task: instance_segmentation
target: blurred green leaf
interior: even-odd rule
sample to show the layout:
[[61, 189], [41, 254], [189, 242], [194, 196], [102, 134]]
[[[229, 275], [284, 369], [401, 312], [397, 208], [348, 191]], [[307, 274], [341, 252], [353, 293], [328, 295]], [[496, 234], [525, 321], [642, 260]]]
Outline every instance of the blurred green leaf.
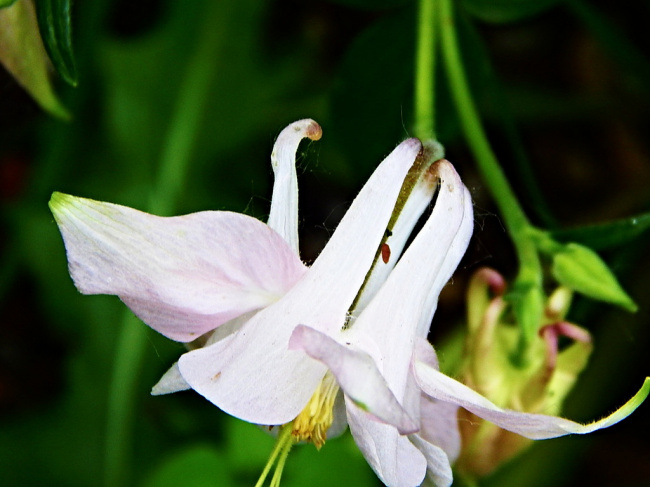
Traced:
[[644, 213], [644, 214], [607, 223], [580, 227], [574, 229], [560, 230], [551, 232], [552, 237], [558, 241], [567, 242], [575, 242], [586, 245], [595, 250], [604, 250], [616, 248], [630, 243], [650, 229], [650, 213]]
[[37, 14], [39, 29], [47, 52], [56, 70], [66, 82], [75, 87], [78, 81], [72, 46], [71, 21], [71, 0], [34, 0]]
[[152, 475], [143, 483], [143, 487], [176, 487], [180, 486], [187, 487], [226, 487], [233, 485], [230, 475], [225, 455], [217, 449], [208, 445], [194, 445], [176, 452], [154, 471]]
[[650, 62], [644, 53], [634, 44], [630, 40], [626, 34], [610, 20], [607, 15], [603, 13], [593, 6], [593, 2], [588, 2], [580, 0], [564, 0], [567, 6], [585, 25], [616, 61], [624, 68], [641, 77], [643, 81], [639, 87], [641, 92], [646, 92], [647, 84], [650, 80]]
[[4, 8], [10, 6], [18, 0], [0, 0], [0, 8]]
[[61, 104], [54, 93], [49, 77], [47, 56], [39, 35], [35, 12], [32, 4], [26, 1], [22, 1], [0, 10], [0, 61], [23, 88], [27, 90], [39, 105], [53, 115], [63, 119], [69, 119], [69, 114]]
[[263, 427], [248, 423], [233, 417], [229, 417], [225, 422], [227, 431], [228, 459], [229, 463], [233, 468], [238, 469], [261, 472], [269, 457], [275, 443], [275, 439], [270, 433], [263, 431]]
[[[236, 198], [244, 201], [243, 206], [250, 199], [251, 181], [267, 181], [270, 168], [268, 162], [273, 140], [285, 124], [307, 116], [319, 118], [306, 87], [296, 88], [303, 82], [305, 73], [289, 56], [299, 54], [282, 52], [289, 58], [278, 59], [273, 63], [261, 60], [259, 53], [263, 19], [263, 3], [248, 0], [232, 2], [230, 16], [215, 16], [212, 20], [213, 27], [225, 40], [217, 55], [205, 60], [203, 65], [213, 73], [208, 96], [202, 99], [203, 111], [200, 126], [195, 133], [191, 157], [193, 174], [201, 174], [192, 193], [182, 203], [184, 208], [192, 207], [194, 199], [203, 197], [210, 203]], [[196, 48], [196, 28], [204, 17], [202, 2], [170, 2], [159, 23], [144, 35], [126, 42], [119, 38], [105, 38], [96, 58], [102, 70], [106, 92], [103, 110], [106, 136], [111, 140], [114, 160], [131, 180], [142, 181], [151, 177], [167, 138], [180, 86], [181, 74], [187, 68], [190, 55]], [[247, 160], [252, 140], [261, 140], [269, 140], [258, 159]], [[239, 175], [230, 179], [228, 184], [219, 184], [224, 175]], [[200, 191], [207, 188], [212, 192], [203, 196]], [[303, 93], [303, 98], [295, 97], [298, 92]]]
[[413, 1], [414, 0], [328, 0], [331, 2], [353, 8], [368, 10], [377, 10], [390, 8], [400, 6]]
[[487, 22], [494, 23], [506, 23], [520, 21], [536, 15], [554, 6], [562, 0], [463, 0], [462, 4], [468, 12], [480, 19]]
[[[517, 123], [521, 118], [515, 119], [513, 107], [512, 90], [506, 90], [494, 68], [488, 49], [474, 22], [465, 15], [461, 15], [459, 19], [459, 26], [458, 33], [471, 87], [482, 112], [488, 123], [498, 125], [507, 140], [517, 171], [516, 180], [511, 181], [519, 196], [530, 209], [535, 212], [544, 224], [548, 226], [555, 226], [555, 220], [540, 188], [536, 176], [519, 131]], [[528, 109], [531, 104], [526, 104], [524, 109]], [[524, 186], [519, 188], [518, 181]]]
[[593, 251], [588, 247], [574, 243], [569, 243], [553, 254], [552, 259], [552, 271], [555, 278], [558, 282], [588, 297], [618, 305], [632, 312], [636, 311], [638, 307], [622, 288], [614, 275], [605, 262]]
[[350, 486], [360, 487], [381, 485], [365, 460], [350, 434], [346, 433], [340, 437], [328, 440], [319, 451], [312, 444], [298, 445], [292, 450], [282, 479], [282, 487], [302, 487], [306, 486], [315, 487]]
[[357, 175], [366, 175], [402, 139], [408, 135], [406, 128], [412, 121], [411, 106], [413, 75], [415, 10], [407, 8], [395, 14], [387, 15], [368, 28], [357, 37], [345, 55], [339, 70], [339, 78], [331, 98], [333, 125], [332, 130], [344, 148], [346, 156], [353, 161]]

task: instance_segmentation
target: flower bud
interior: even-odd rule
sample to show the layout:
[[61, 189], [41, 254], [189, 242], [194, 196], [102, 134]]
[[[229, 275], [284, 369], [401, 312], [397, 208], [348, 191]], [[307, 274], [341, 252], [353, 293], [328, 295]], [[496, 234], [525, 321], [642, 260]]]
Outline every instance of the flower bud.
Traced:
[[[466, 339], [463, 364], [460, 375], [460, 380], [502, 408], [525, 412], [558, 415], [563, 402], [586, 364], [592, 348], [590, 336], [587, 331], [563, 320], [570, 306], [572, 291], [563, 287], [558, 288], [546, 301], [537, 334], [530, 344], [525, 364], [512, 360], [518, 350], [520, 330], [510, 303], [503, 298], [506, 286], [503, 277], [492, 269], [480, 269], [472, 278], [468, 293], [468, 312], [469, 332]], [[459, 413], [459, 423], [462, 439], [462, 451], [456, 466], [458, 470], [471, 477], [481, 477], [489, 474], [499, 466], [528, 447], [532, 440], [505, 430], [462, 409]], [[561, 350], [558, 345], [560, 337], [568, 337], [573, 343]]]
[[638, 307], [622, 288], [609, 268], [596, 253], [587, 247], [574, 243], [569, 243], [553, 254], [553, 264], [552, 271], [555, 278], [558, 282], [580, 293], [592, 298], [618, 305], [633, 313]]

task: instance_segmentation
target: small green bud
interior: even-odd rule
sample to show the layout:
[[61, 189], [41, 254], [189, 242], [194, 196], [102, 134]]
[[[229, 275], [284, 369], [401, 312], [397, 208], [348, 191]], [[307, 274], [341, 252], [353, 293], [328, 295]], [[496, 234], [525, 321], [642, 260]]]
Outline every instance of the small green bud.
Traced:
[[637, 310], [637, 306], [620, 285], [612, 272], [602, 259], [593, 251], [587, 247], [574, 243], [569, 243], [553, 254], [553, 262], [552, 271], [555, 278], [558, 282], [588, 297], [618, 305], [633, 313]]
[[[514, 284], [505, 302], [506, 281], [495, 271], [490, 269], [479, 269], [471, 279], [468, 294], [468, 316], [471, 321], [466, 337], [462, 363], [458, 375], [463, 383], [483, 395], [500, 407], [529, 413], [556, 415], [560, 413], [565, 399], [574, 386], [592, 351], [591, 337], [587, 331], [565, 320], [573, 293], [565, 287], [558, 288], [546, 299], [539, 286], [531, 282], [519, 281]], [[485, 476], [530, 446], [532, 440], [501, 428], [460, 408], [458, 424], [462, 439], [462, 450], [455, 467], [460, 472], [477, 479]], [[532, 333], [522, 346], [521, 338], [524, 326]], [[520, 322], [522, 318], [529, 321], [524, 325]]]

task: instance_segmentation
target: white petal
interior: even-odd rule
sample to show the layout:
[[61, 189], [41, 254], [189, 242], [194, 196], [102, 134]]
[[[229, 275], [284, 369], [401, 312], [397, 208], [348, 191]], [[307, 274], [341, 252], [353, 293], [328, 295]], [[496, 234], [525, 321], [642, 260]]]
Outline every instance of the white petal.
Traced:
[[153, 386], [151, 393], [153, 395], [160, 395], [172, 393], [190, 389], [189, 385], [183, 378], [178, 367], [178, 362], [176, 362], [162, 377], [157, 384]]
[[349, 427], [356, 443], [369, 464], [383, 483], [389, 487], [412, 487], [420, 485], [425, 476], [427, 468], [427, 462], [425, 456], [409, 441], [409, 437], [400, 435], [395, 427], [375, 421], [366, 413], [360, 409], [351, 400], [346, 400]]
[[204, 212], [169, 218], [157, 217], [127, 207], [54, 193], [50, 205], [65, 242], [71, 275], [78, 289], [84, 294], [116, 294], [148, 325], [170, 338], [180, 341], [190, 341], [243, 313], [266, 306], [280, 297], [302, 276], [306, 269], [297, 256], [280, 236], [263, 223], [248, 216], [227, 212]]
[[332, 336], [338, 334], [345, 322], [346, 314], [354, 299], [372, 262], [377, 248], [386, 228], [403, 180], [420, 148], [418, 140], [410, 139], [399, 145], [377, 169], [351, 206], [328, 244], [309, 271], [282, 299], [261, 311], [245, 324], [230, 345], [226, 347], [219, 343], [184, 355], [179, 362], [182, 375], [193, 388], [228, 413], [250, 422], [261, 424], [282, 424], [294, 419], [307, 403], [326, 371], [326, 367], [302, 352], [288, 350], [288, 342], [294, 328], [299, 324], [305, 324]]
[[303, 325], [299, 325], [292, 334], [289, 344], [290, 349], [305, 351], [309, 356], [325, 364], [335, 376], [340, 387], [351, 400], [362, 409], [380, 420], [395, 426], [402, 435], [417, 431], [418, 427], [403, 409], [388, 387], [372, 358], [365, 353], [351, 349], [338, 343], [333, 339], [317, 331]]
[[344, 393], [340, 390], [336, 398], [333, 408], [333, 422], [327, 432], [327, 440], [332, 439], [337, 437], [344, 433], [348, 426], [347, 419], [347, 412], [346, 410]]
[[422, 439], [420, 435], [410, 435], [409, 438], [411, 441], [425, 457], [427, 462], [427, 479], [428, 485], [433, 485], [436, 487], [448, 487], [452, 485], [453, 479], [453, 474], [449, 458], [443, 449], [429, 442]]
[[[437, 188], [437, 178], [427, 171], [418, 179], [399, 214], [397, 219], [390, 229], [390, 232], [375, 261], [371, 273], [367, 278], [362, 291], [357, 301], [353, 312], [360, 314], [375, 295], [386, 280], [401, 255], [405, 245], [419, 219], [430, 204]], [[416, 163], [411, 170], [410, 176], [416, 166], [420, 167], [427, 163], [420, 160], [420, 164]], [[421, 151], [419, 158], [429, 157], [425, 151]]]
[[282, 131], [275, 142], [271, 157], [274, 174], [274, 184], [268, 225], [281, 235], [298, 256], [298, 189], [295, 162], [298, 145], [303, 138], [309, 138], [313, 140], [319, 140], [322, 133], [320, 126], [314, 121], [310, 119], [304, 119], [291, 124]]
[[569, 434], [585, 434], [599, 429], [608, 427], [622, 420], [634, 411], [643, 401], [650, 391], [650, 377], [646, 380], [639, 392], [622, 407], [612, 414], [598, 421], [584, 425], [563, 418], [545, 415], [520, 412], [500, 408], [481, 395], [464, 385], [421, 362], [416, 362], [415, 366], [417, 377], [423, 392], [436, 399], [458, 405], [502, 428], [532, 439], [543, 439], [552, 438]]
[[[470, 195], [451, 165], [446, 161], [438, 161], [440, 189], [432, 214], [404, 254], [393, 271], [372, 301], [361, 314], [350, 330], [354, 340], [361, 348], [374, 341], [377, 346], [367, 349], [378, 364], [392, 391], [401, 400], [406, 389], [410, 365], [416, 336], [426, 336], [435, 309], [440, 291], [452, 275], [466, 249], [472, 232], [473, 222], [472, 205]], [[373, 355], [373, 350], [379, 350], [379, 356]]]
[[[446, 453], [449, 462], [454, 463], [460, 454], [461, 440], [457, 416], [458, 408], [456, 404], [438, 400], [430, 397], [420, 392], [420, 430], [418, 434], [422, 439], [441, 448]], [[420, 361], [437, 370], [439, 369], [438, 360], [433, 348], [426, 339], [418, 338], [416, 342], [416, 355]]]

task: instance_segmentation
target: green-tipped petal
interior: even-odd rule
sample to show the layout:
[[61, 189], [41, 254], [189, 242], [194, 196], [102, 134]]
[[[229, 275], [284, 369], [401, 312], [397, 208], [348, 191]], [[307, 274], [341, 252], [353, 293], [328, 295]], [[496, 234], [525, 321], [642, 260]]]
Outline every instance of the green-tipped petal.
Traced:
[[650, 392], [650, 378], [647, 378], [638, 393], [612, 414], [600, 420], [587, 424], [581, 424], [563, 418], [547, 415], [521, 412], [500, 408], [478, 393], [459, 382], [443, 374], [434, 368], [420, 361], [416, 361], [414, 366], [418, 382], [424, 393], [435, 399], [452, 403], [464, 408], [476, 415], [493, 423], [502, 428], [532, 439], [547, 439], [572, 434], [585, 434], [614, 425], [629, 416], [646, 398]]
[[118, 296], [146, 323], [157, 331], [177, 341], [189, 341], [244, 313], [267, 306], [278, 299], [304, 274], [306, 268], [282, 238], [265, 224], [249, 216], [228, 212], [203, 212], [177, 217], [159, 217], [122, 206], [58, 193], [53, 193], [50, 206], [65, 242], [70, 273], [79, 291], [85, 294], [113, 294]]

